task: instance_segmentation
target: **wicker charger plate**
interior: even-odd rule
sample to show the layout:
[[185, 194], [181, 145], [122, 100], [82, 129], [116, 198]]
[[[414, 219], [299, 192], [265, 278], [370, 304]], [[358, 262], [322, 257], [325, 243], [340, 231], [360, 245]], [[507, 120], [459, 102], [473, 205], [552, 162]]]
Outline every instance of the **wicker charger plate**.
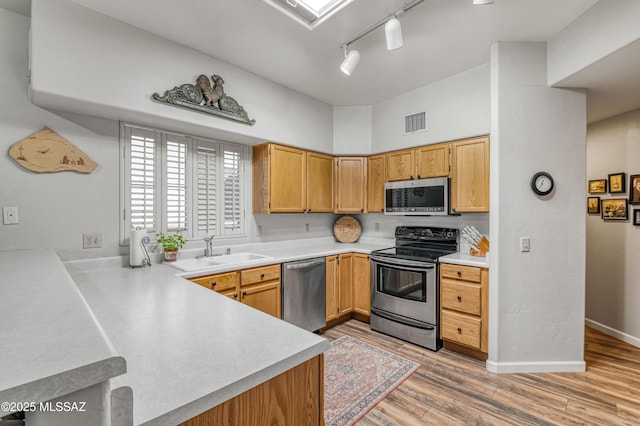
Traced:
[[355, 218], [351, 216], [343, 216], [336, 221], [334, 225], [334, 233], [335, 237], [339, 242], [346, 243], [352, 243], [357, 241], [360, 237], [362, 228], [360, 222]]

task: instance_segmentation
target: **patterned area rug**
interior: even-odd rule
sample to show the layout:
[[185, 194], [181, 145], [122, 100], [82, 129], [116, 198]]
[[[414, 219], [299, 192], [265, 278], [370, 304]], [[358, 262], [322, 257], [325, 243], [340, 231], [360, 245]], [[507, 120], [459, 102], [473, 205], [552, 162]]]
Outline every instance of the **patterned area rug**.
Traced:
[[325, 398], [324, 405], [326, 426], [342, 426], [354, 424], [419, 368], [419, 364], [395, 354], [348, 336], [344, 336], [331, 343], [332, 347], [324, 354]]

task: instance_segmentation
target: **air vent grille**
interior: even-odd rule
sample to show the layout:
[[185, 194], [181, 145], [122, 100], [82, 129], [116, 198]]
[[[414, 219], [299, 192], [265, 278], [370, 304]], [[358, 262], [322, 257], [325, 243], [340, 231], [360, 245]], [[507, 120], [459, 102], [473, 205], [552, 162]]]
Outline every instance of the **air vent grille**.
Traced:
[[410, 134], [427, 130], [426, 112], [421, 112], [419, 113], [411, 114], [405, 116], [405, 134]]

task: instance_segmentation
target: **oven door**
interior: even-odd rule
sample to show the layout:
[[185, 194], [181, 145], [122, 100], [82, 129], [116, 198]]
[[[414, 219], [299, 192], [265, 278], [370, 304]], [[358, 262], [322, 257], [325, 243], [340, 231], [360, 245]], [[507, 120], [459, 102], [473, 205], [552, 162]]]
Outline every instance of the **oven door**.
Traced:
[[438, 305], [437, 300], [437, 272], [435, 263], [415, 261], [395, 258], [371, 256], [371, 308], [380, 310], [430, 324], [437, 324]]

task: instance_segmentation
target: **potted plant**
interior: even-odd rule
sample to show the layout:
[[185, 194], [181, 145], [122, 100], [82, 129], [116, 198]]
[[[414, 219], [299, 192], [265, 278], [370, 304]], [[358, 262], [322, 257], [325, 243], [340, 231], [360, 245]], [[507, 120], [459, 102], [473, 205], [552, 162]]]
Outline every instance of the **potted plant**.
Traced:
[[178, 233], [171, 235], [167, 235], [160, 233], [156, 235], [158, 244], [162, 245], [164, 251], [165, 261], [172, 262], [176, 260], [178, 249], [183, 247], [186, 241], [182, 235]]

